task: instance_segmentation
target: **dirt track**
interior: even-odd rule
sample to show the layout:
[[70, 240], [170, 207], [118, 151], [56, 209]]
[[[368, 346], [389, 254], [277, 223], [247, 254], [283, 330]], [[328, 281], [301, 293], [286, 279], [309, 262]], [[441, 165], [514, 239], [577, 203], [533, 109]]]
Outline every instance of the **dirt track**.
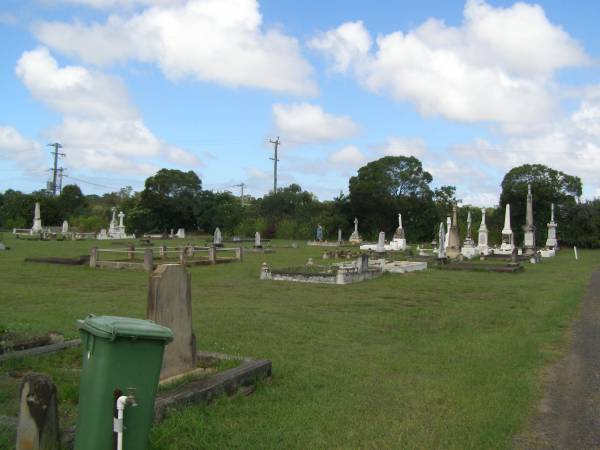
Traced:
[[600, 270], [596, 270], [592, 275], [587, 291], [583, 299], [580, 315], [574, 323], [571, 330], [572, 335], [569, 353], [552, 368], [545, 394], [538, 407], [538, 412], [531, 423], [528, 435], [518, 437], [514, 447], [521, 449], [600, 449]]

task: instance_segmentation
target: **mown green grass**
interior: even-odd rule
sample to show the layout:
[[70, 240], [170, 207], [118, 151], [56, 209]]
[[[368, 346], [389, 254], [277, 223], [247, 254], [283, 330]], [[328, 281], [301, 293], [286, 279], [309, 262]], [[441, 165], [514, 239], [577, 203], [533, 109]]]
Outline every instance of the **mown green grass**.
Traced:
[[[303, 247], [296, 249], [280, 249], [274, 254], [246, 254], [244, 263], [191, 268], [194, 325], [200, 349], [273, 360], [273, 380], [261, 383], [253, 395], [219, 399], [208, 406], [199, 406], [176, 413], [151, 431], [151, 449], [244, 448], [436, 448], [461, 449], [510, 448], [513, 435], [523, 427], [540, 393], [540, 371], [564, 349], [567, 327], [574, 316], [592, 269], [600, 265], [600, 252], [580, 251], [580, 260], [576, 262], [568, 249], [536, 266], [527, 264], [524, 274], [510, 274], [429, 270], [405, 275], [388, 275], [363, 283], [341, 286], [259, 281], [260, 264], [267, 260], [273, 267], [300, 266], [311, 256], [317, 264], [324, 249]], [[147, 273], [23, 263], [25, 256], [72, 256], [88, 253], [91, 242], [37, 242], [9, 240], [12, 250], [0, 253], [0, 326], [22, 335], [61, 331], [69, 338], [77, 335], [74, 322], [88, 313], [145, 317]]]

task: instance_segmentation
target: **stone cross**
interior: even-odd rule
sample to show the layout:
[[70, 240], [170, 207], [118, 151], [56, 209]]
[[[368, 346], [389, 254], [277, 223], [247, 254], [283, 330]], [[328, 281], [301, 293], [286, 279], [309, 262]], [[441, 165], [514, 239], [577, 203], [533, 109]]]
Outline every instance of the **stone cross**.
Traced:
[[59, 420], [56, 387], [50, 377], [44, 374], [31, 374], [25, 376], [22, 383], [20, 393], [20, 407], [18, 420], [16, 450], [56, 450], [60, 449], [59, 434]]
[[124, 228], [124, 219], [125, 215], [121, 210], [118, 215], [119, 219], [119, 226], [120, 228]]
[[398, 215], [399, 228], [402, 228], [402, 217], [400, 212]]
[[160, 265], [152, 273], [149, 283], [147, 309], [147, 318], [172, 330], [173, 334], [173, 341], [167, 345], [165, 349], [160, 377], [162, 379], [177, 375], [196, 368], [197, 364], [196, 338], [192, 326], [191, 276], [182, 265], [175, 264]]
[[355, 216], [354, 223], [355, 227], [354, 230], [355, 233], [358, 233], [358, 220]]

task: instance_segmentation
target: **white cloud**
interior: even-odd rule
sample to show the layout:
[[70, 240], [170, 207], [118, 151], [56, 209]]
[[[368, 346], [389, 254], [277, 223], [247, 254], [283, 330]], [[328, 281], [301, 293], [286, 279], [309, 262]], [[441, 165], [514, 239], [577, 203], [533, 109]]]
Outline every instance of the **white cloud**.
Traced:
[[256, 0], [191, 0], [182, 5], [177, 4], [156, 6], [134, 15], [111, 15], [104, 24], [94, 23], [90, 25], [81, 23], [42, 22], [34, 26], [34, 31], [39, 40], [50, 47], [65, 54], [74, 55], [86, 62], [101, 65], [124, 62], [130, 59], [157, 64], [169, 79], [177, 79], [191, 77], [201, 81], [208, 81], [231, 87], [250, 87], [301, 95], [314, 95], [318, 90], [312, 78], [313, 67], [301, 57], [297, 40], [276, 29], [263, 29], [259, 6]]
[[436, 19], [430, 19], [409, 33], [396, 32], [379, 36], [373, 51], [368, 32], [361, 22], [351, 22], [321, 34], [311, 40], [309, 46], [326, 54], [332, 62], [332, 69], [351, 74], [372, 92], [391, 95], [397, 101], [411, 101], [424, 116], [442, 116], [455, 121], [468, 122], [492, 121], [519, 130], [552, 117], [558, 105], [554, 97], [552, 77], [556, 70], [566, 67], [587, 64], [589, 59], [578, 43], [559, 27], [549, 22], [540, 6], [518, 3], [508, 8], [495, 8], [480, 0], [468, 0], [465, 6], [463, 24], [459, 27], [451, 27]]
[[337, 116], [327, 113], [319, 106], [307, 103], [295, 103], [290, 105], [278, 104], [273, 105], [272, 109], [275, 126], [283, 141], [287, 141], [292, 145], [309, 144], [331, 142], [356, 135], [359, 131], [359, 126], [346, 116]]
[[352, 145], [348, 145], [335, 152], [331, 153], [328, 158], [329, 162], [336, 164], [354, 166], [358, 166], [366, 162], [367, 158], [357, 147]]
[[582, 100], [578, 108], [567, 118], [549, 123], [543, 130], [527, 136], [508, 137], [504, 142], [494, 144], [482, 139], [476, 140], [469, 144], [455, 146], [452, 150], [453, 154], [464, 161], [468, 161], [481, 167], [487, 166], [502, 175], [511, 168], [524, 164], [542, 164], [582, 178], [586, 192], [592, 194], [600, 185], [597, 175], [600, 171], [600, 102], [600, 98], [594, 94], [594, 90], [590, 90], [588, 96]]
[[28, 170], [35, 170], [39, 171], [45, 169], [43, 148], [38, 142], [24, 137], [14, 128], [10, 126], [0, 126], [0, 159], [11, 160], [21, 167]]
[[160, 168], [148, 159], [167, 160], [180, 166], [199, 166], [199, 161], [195, 155], [159, 140], [144, 124], [136, 108], [130, 103], [127, 91], [119, 79], [77, 66], [60, 67], [45, 47], [23, 53], [17, 64], [16, 73], [34, 97], [64, 116], [61, 124], [46, 131], [47, 136], [64, 144], [70, 168], [115, 172], [132, 175], [148, 175]]
[[428, 151], [425, 143], [422, 139], [416, 138], [412, 139], [402, 138], [394, 136], [389, 136], [385, 144], [373, 147], [375, 151], [385, 156], [414, 156], [421, 159]]
[[100, 9], [121, 8], [131, 8], [139, 5], [146, 6], [157, 6], [161, 5], [164, 6], [175, 5], [183, 3], [186, 0], [43, 0], [45, 4], [54, 5], [66, 4], [79, 5]]

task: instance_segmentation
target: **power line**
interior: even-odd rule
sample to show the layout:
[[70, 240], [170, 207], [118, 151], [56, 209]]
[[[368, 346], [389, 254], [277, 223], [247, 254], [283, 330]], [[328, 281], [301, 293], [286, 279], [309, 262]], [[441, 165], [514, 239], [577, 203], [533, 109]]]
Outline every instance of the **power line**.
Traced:
[[268, 141], [273, 144], [274, 144], [274, 157], [272, 158], [268, 158], [274, 161], [274, 186], [273, 193], [276, 194], [277, 192], [277, 164], [279, 160], [278, 157], [278, 147], [280, 144], [279, 137], [278, 135], [275, 141], [271, 139]]

